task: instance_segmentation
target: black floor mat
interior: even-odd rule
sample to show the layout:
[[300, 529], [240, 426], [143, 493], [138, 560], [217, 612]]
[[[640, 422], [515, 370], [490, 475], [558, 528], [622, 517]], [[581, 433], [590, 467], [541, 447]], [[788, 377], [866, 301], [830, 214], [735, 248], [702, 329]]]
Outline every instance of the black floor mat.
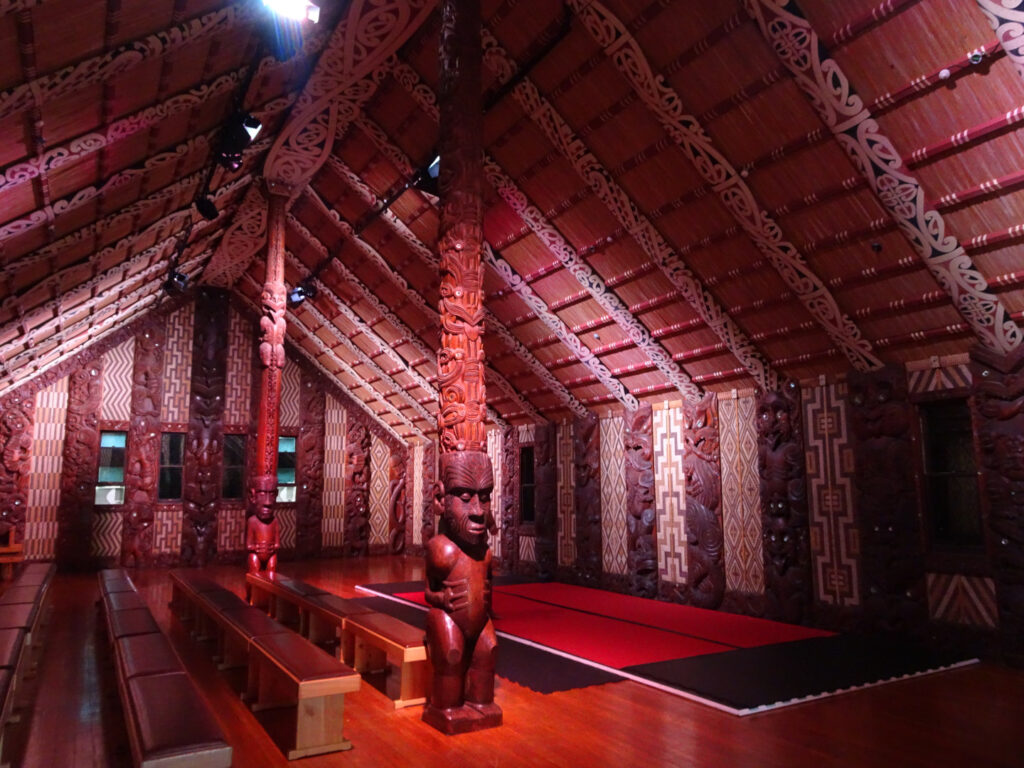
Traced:
[[943, 668], [966, 661], [965, 657], [940, 653], [898, 637], [840, 635], [831, 637], [816, 638], [628, 667], [626, 672], [718, 702], [737, 710], [753, 710], [808, 697], [817, 696]]

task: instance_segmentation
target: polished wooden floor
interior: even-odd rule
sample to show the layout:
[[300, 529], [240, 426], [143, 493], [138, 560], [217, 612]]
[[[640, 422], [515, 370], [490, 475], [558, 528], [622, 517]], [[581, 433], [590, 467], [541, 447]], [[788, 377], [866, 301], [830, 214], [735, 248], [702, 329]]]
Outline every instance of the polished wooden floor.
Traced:
[[[753, 768], [831, 766], [1024, 767], [1024, 672], [986, 664], [894, 683], [741, 719], [628, 681], [549, 695], [538, 694], [498, 678], [497, 700], [504, 710], [505, 725], [500, 729], [446, 738], [420, 722], [420, 707], [395, 712], [383, 694], [367, 685], [346, 700], [345, 734], [355, 746], [351, 751], [296, 761], [302, 768], [382, 766], [448, 767], [463, 766], [701, 766]], [[12, 765], [28, 768], [118, 768], [131, 765], [127, 741], [103, 635], [97, 633], [95, 576], [59, 575], [51, 588], [52, 613], [39, 672], [23, 689], [24, 707], [21, 722], [7, 727], [4, 758]], [[236, 768], [270, 768], [289, 764], [265, 730], [238, 698], [239, 681], [216, 671], [206, 648], [193, 642], [168, 614], [170, 587], [165, 571], [141, 571], [134, 577], [163, 629], [167, 631], [233, 746]], [[281, 569], [344, 596], [356, 596], [355, 584], [422, 579], [422, 563], [415, 559], [378, 557], [362, 560], [335, 560], [288, 564]], [[241, 568], [219, 567], [210, 570], [220, 581], [242, 594], [244, 580]]]

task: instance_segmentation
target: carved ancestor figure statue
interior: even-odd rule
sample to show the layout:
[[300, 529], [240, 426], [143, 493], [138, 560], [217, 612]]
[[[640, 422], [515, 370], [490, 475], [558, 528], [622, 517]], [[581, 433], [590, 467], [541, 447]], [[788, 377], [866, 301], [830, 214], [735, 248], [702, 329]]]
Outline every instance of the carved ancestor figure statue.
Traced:
[[276, 570], [277, 554], [280, 547], [279, 525], [274, 514], [274, 506], [277, 484], [273, 476], [260, 476], [255, 478], [250, 488], [250, 515], [247, 522], [246, 533], [246, 546], [248, 553], [248, 572], [265, 572], [272, 575]]
[[492, 555], [488, 546], [488, 533], [498, 531], [489, 505], [493, 485], [493, 470], [489, 457], [483, 452], [463, 451], [441, 454], [441, 483], [443, 487], [443, 506], [439, 531], [429, 542], [426, 555], [427, 578], [425, 597], [430, 607], [427, 620], [427, 650], [434, 672], [432, 687], [423, 716], [424, 721], [446, 733], [459, 733], [497, 726], [502, 722], [502, 711], [494, 701], [494, 675], [497, 641], [490, 614], [492, 577]]

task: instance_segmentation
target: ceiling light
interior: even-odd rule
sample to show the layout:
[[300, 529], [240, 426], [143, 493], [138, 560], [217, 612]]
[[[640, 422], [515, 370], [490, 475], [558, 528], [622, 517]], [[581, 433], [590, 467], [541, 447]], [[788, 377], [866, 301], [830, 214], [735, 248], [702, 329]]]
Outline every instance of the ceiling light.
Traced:
[[169, 294], [175, 295], [183, 293], [187, 288], [189, 280], [189, 276], [185, 273], [181, 272], [176, 269], [172, 269], [169, 274], [167, 279], [163, 285], [164, 290]]
[[308, 0], [263, 0], [263, 5], [278, 16], [297, 21], [309, 20], [316, 24], [319, 19], [320, 8]]
[[440, 155], [437, 155], [426, 167], [418, 170], [412, 180], [412, 185], [420, 190], [436, 197], [439, 195], [439, 185], [438, 181], [440, 166]]
[[311, 283], [301, 282], [291, 289], [288, 294], [287, 299], [289, 306], [296, 307], [302, 304], [307, 298], [311, 299], [316, 297], [317, 293], [317, 289]]

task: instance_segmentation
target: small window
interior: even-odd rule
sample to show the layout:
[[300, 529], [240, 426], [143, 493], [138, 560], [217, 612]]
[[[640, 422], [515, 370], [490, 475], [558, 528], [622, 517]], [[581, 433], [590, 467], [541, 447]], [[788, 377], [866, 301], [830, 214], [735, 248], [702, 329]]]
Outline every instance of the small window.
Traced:
[[966, 399], [951, 399], [920, 403], [919, 408], [922, 439], [922, 456], [924, 495], [926, 507], [925, 518], [932, 550], [951, 552], [977, 549], [983, 544], [980, 510], [970, 414]]
[[232, 434], [224, 435], [223, 452], [222, 498], [228, 500], [241, 500], [244, 495], [244, 482], [245, 450], [246, 440], [244, 435]]
[[181, 433], [163, 433], [161, 437], [160, 468], [158, 499], [163, 500], [177, 500], [182, 498], [183, 460], [185, 435]]
[[533, 446], [522, 446], [520, 450], [520, 523], [535, 523], [534, 452]]
[[98, 476], [95, 491], [95, 504], [101, 506], [120, 505], [124, 503], [125, 491], [124, 479], [126, 444], [126, 432], [102, 431], [100, 435], [100, 450]]
[[278, 442], [278, 462], [277, 479], [278, 483], [277, 502], [296, 502], [296, 438], [281, 436]]

